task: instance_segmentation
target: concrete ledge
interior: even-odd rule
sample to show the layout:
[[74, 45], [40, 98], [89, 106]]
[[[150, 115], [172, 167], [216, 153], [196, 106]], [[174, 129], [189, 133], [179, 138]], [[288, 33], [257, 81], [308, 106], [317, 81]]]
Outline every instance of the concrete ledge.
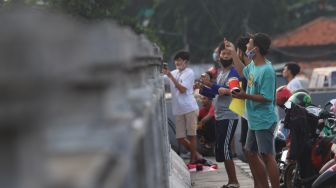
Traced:
[[242, 161], [239, 159], [235, 159], [234, 162], [236, 167], [238, 167], [242, 172], [244, 174], [250, 178], [253, 178], [250, 168], [248, 164], [249, 163], [246, 163]]
[[170, 169], [170, 173], [169, 180], [170, 188], [191, 188], [191, 179], [189, 171], [183, 160], [177, 154], [174, 150], [170, 149], [170, 163], [171, 165]]

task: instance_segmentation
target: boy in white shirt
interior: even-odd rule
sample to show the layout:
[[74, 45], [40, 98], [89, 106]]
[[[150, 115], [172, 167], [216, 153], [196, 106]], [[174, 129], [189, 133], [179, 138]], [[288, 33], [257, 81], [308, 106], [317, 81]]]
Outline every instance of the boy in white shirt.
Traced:
[[176, 54], [174, 58], [176, 69], [170, 72], [169, 68], [164, 68], [163, 72], [169, 79], [170, 88], [172, 96], [172, 111], [176, 118], [176, 137], [179, 143], [183, 145], [187, 149], [191, 152], [191, 156], [190, 163], [196, 163], [200, 156], [196, 149], [196, 137], [198, 110], [198, 105], [195, 98], [193, 94], [194, 77], [194, 73], [191, 69], [186, 66], [189, 60], [189, 52], [181, 51]]

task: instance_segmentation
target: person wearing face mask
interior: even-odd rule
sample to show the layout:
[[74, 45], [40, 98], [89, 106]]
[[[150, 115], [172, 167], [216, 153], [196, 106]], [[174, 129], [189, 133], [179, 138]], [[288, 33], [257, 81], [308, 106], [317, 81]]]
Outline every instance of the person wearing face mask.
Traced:
[[[212, 56], [213, 62], [213, 66], [209, 68], [207, 72], [209, 72], [210, 73], [212, 78], [211, 80], [214, 82], [215, 82], [218, 75], [220, 71], [221, 67], [220, 68], [219, 57], [219, 51], [218, 53], [219, 47], [216, 47], [213, 52]], [[217, 45], [220, 46], [220, 45], [221, 44]]]
[[225, 41], [226, 47], [231, 53], [233, 58], [234, 64], [241, 76], [247, 78], [247, 86], [246, 91], [234, 92], [231, 96], [242, 99], [245, 99], [245, 103], [249, 127], [245, 146], [249, 163], [254, 179], [254, 187], [262, 188], [269, 187], [268, 182], [268, 175], [273, 188], [277, 188], [280, 186], [279, 177], [279, 173], [275, 157], [274, 135], [277, 121], [278, 121], [277, 115], [275, 109], [275, 102], [276, 80], [275, 72], [270, 61], [266, 59], [265, 55], [267, 54], [271, 43], [271, 38], [266, 34], [260, 33], [249, 36], [249, 41], [246, 46], [247, 47], [246, 54], [251, 61], [248, 65], [244, 65], [239, 58], [236, 52], [234, 45], [229, 41]]
[[195, 98], [193, 94], [194, 77], [194, 73], [191, 69], [187, 67], [189, 59], [189, 53], [185, 51], [181, 51], [176, 54], [174, 58], [176, 69], [171, 71], [167, 68], [163, 68], [163, 72], [169, 79], [170, 90], [172, 95], [172, 111], [176, 118], [176, 138], [181, 145], [191, 152], [190, 164], [194, 164], [203, 157], [197, 152], [196, 148], [196, 138], [198, 110], [198, 105]]
[[228, 89], [228, 80], [234, 77], [239, 79], [239, 75], [235, 68], [233, 67], [233, 63], [231, 55], [225, 51], [225, 46], [223, 42], [218, 48], [219, 56], [219, 61], [221, 65], [221, 70], [220, 70], [215, 83], [207, 82], [202, 80], [202, 83], [207, 86], [202, 89], [202, 91], [211, 92], [217, 95], [214, 99], [215, 113], [216, 126], [215, 127], [216, 143], [215, 150], [216, 162], [223, 162], [228, 175], [228, 183], [221, 187], [228, 188], [226, 187], [234, 188], [239, 187], [239, 183], [237, 178], [234, 164], [233, 159], [233, 154], [230, 146], [237, 126], [238, 120], [238, 116], [233, 112], [229, 108], [232, 98], [230, 89]]

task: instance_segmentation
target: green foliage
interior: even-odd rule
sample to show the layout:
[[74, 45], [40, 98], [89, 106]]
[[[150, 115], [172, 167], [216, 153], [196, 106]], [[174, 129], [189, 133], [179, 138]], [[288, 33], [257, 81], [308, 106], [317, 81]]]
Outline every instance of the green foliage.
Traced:
[[[58, 9], [74, 16], [93, 21], [105, 19], [115, 19], [119, 24], [129, 26], [137, 33], [143, 33], [152, 41], [157, 43], [161, 48], [164, 53], [164, 58], [168, 60], [176, 51], [185, 48], [189, 50], [191, 54], [191, 60], [196, 63], [199, 62], [211, 62], [211, 55], [213, 50], [225, 37], [234, 42], [238, 36], [248, 33], [263, 32], [270, 34], [272, 36], [283, 33], [317, 17], [323, 15], [329, 15], [332, 13], [318, 11], [318, 6], [319, 0], [223, 0], [219, 1], [213, 0], [20, 0], [27, 4], [36, 5], [53, 9]], [[10, 7], [12, 2], [21, 2], [18, 0], [7, 0], [3, 6]], [[334, 0], [323, 0], [329, 4], [334, 3]]]
[[152, 26], [158, 33], [162, 42], [167, 50], [164, 58], [169, 58], [176, 51], [189, 46], [192, 62], [211, 62], [211, 55], [213, 50], [217, 45], [225, 37], [232, 41], [236, 40], [238, 36], [248, 33], [264, 32], [274, 36], [284, 33], [320, 16], [328, 16], [335, 13], [319, 10], [319, 3], [324, 2], [329, 5], [336, 4], [334, 0], [273, 0], [223, 0], [219, 1], [207, 0], [162, 0], [156, 7], [155, 15], [152, 18]]
[[[248, 32], [265, 32], [271, 34], [281, 31], [286, 20], [282, 13], [285, 8], [285, 3], [280, 3], [276, 0], [228, 0], [222, 1], [200, 0], [167, 0], [161, 2], [156, 8], [155, 16], [152, 17], [153, 27], [158, 31], [162, 31], [159, 33], [163, 44], [167, 47], [167, 53], [165, 57], [167, 58], [176, 51], [183, 48], [188, 44], [192, 55], [192, 61], [197, 62], [210, 62], [212, 51], [225, 37], [232, 41], [236, 41], [237, 37]], [[173, 36], [171, 33], [177, 33]]]
[[117, 21], [119, 24], [128, 26], [132, 28], [135, 32], [139, 34], [143, 33], [151, 40], [156, 43], [164, 49], [155, 33], [151, 27], [144, 27], [142, 24], [148, 16], [152, 16], [154, 10], [150, 9], [152, 4], [144, 2], [139, 1], [123, 0], [47, 0], [49, 7], [57, 8], [75, 16], [79, 16], [88, 20], [111, 19], [111, 18]]
[[123, 10], [124, 9], [127, 2], [126, 0], [112, 0], [114, 1], [106, 0], [53, 0], [48, 0], [46, 1], [50, 7], [54, 7], [62, 10], [73, 15], [79, 16], [86, 19], [96, 19], [117, 18], [121, 19], [120, 15]]

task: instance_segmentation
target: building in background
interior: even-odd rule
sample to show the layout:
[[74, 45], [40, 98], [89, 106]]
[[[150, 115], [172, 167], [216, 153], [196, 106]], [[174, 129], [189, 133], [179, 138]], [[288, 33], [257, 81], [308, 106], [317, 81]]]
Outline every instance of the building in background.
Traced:
[[278, 36], [273, 39], [272, 46], [272, 50], [270, 55], [274, 62], [295, 62], [301, 65], [301, 69], [306, 76], [310, 77], [311, 74], [314, 68], [332, 66], [336, 66], [336, 17], [320, 17], [312, 21], [293, 30]]

